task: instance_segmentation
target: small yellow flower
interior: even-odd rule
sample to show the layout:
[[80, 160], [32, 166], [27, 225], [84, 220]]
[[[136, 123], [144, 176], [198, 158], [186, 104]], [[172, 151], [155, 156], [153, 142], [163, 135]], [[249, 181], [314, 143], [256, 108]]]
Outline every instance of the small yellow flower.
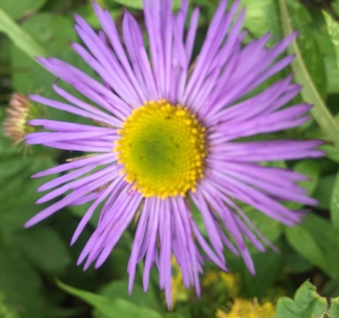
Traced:
[[221, 285], [227, 290], [229, 295], [235, 297], [238, 295], [239, 289], [239, 279], [237, 274], [231, 273], [226, 273], [222, 271], [218, 270], [209, 270], [211, 271], [207, 271], [202, 283], [204, 287], [208, 287], [212, 286]]
[[220, 272], [220, 277], [227, 287], [230, 295], [233, 296], [234, 296], [238, 295], [239, 289], [239, 282], [238, 275], [231, 273]]
[[237, 298], [234, 303], [229, 313], [225, 313], [222, 309], [218, 309], [216, 313], [216, 318], [272, 318], [275, 314], [275, 310], [274, 305], [270, 302], [265, 302], [260, 305], [257, 299], [250, 300], [246, 300]]

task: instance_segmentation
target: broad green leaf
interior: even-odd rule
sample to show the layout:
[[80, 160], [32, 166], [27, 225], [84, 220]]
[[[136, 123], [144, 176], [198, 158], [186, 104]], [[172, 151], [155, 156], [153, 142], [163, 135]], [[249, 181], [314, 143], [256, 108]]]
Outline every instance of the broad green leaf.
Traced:
[[[320, 170], [318, 162], [315, 160], [309, 159], [305, 159], [307, 160], [302, 160], [293, 166], [293, 170], [308, 177], [308, 180], [304, 181], [298, 182], [300, 186], [307, 190], [307, 196], [311, 196], [316, 188], [319, 180]], [[301, 209], [304, 205], [296, 202], [288, 202], [284, 205], [286, 206], [290, 209], [295, 210]]]
[[316, 57], [320, 60], [319, 61], [323, 60], [325, 68], [326, 73], [327, 87], [327, 94], [334, 94], [339, 93], [339, 87], [338, 82], [339, 74], [336, 51], [323, 15], [320, 10], [308, 10], [309, 14], [311, 15], [312, 21], [311, 25], [312, 29], [312, 37], [315, 39], [321, 55]]
[[[304, 6], [300, 2], [292, 0], [284, 0], [286, 5], [289, 20], [287, 21], [281, 20], [281, 27], [285, 36], [295, 31], [299, 32], [296, 41], [289, 48], [290, 51], [293, 49], [293, 45], [297, 44], [301, 56], [306, 69], [311, 79], [321, 98], [325, 99], [327, 95], [327, 86], [325, 68], [323, 56], [320, 50], [316, 39], [319, 32], [314, 25], [316, 23]], [[291, 28], [288, 33], [285, 27], [285, 23], [288, 23]], [[284, 12], [280, 6], [281, 19], [283, 19], [283, 14]], [[298, 55], [295, 59], [299, 59]], [[297, 52], [290, 52], [295, 54]], [[292, 68], [293, 70], [293, 63]]]
[[325, 144], [321, 146], [320, 149], [325, 151], [326, 153], [326, 157], [337, 163], [339, 163], [339, 149], [333, 146], [328, 144]]
[[279, 298], [276, 309], [276, 314], [275, 318], [336, 318], [337, 316], [339, 307], [338, 302], [339, 298], [332, 299], [330, 305], [327, 302], [326, 298], [322, 297], [318, 295], [315, 287], [308, 280], [300, 286], [295, 295], [294, 302], [292, 299], [285, 297]]
[[320, 217], [313, 214], [310, 214], [302, 220], [304, 221], [300, 225], [293, 227], [286, 227], [285, 231], [289, 243], [297, 252], [314, 265], [320, 268], [333, 277], [339, 277], [339, 255], [337, 251], [339, 250], [339, 239], [336, 231], [330, 222]]
[[248, 0], [242, 0], [241, 5], [246, 8], [246, 14], [244, 23], [244, 27], [249, 30], [251, 35], [256, 38], [260, 37], [269, 32], [271, 32], [272, 36], [280, 38], [282, 33], [279, 18], [279, 10], [277, 2], [274, 0], [262, 0], [258, 1]]
[[334, 185], [332, 194], [331, 199], [330, 209], [332, 222], [335, 228], [338, 229], [339, 229], [339, 171], [337, 174], [336, 180]]
[[1, 43], [0, 56], [0, 76], [3, 76], [7, 74], [10, 74], [12, 70], [11, 69], [8, 65], [9, 65], [10, 57], [8, 51], [9, 53], [9, 48], [10, 48], [12, 44], [10, 39], [6, 37], [2, 37], [1, 40], [0, 45]]
[[313, 265], [304, 258], [292, 248], [286, 240], [282, 240], [281, 246], [279, 246], [280, 253], [282, 258], [283, 266], [285, 272], [291, 274], [297, 274], [306, 273], [310, 271], [313, 267]]
[[24, 223], [31, 217], [42, 209], [45, 205], [36, 205], [35, 202], [41, 195], [35, 191], [43, 182], [47, 182], [49, 178], [41, 179], [31, 179], [31, 175], [45, 169], [49, 168], [54, 165], [54, 161], [47, 157], [45, 158], [33, 157], [32, 155], [24, 157], [20, 153], [7, 158], [2, 157], [2, 153], [0, 150], [0, 185], [1, 189], [0, 194], [0, 231], [2, 230], [4, 234], [10, 235], [11, 231], [22, 228]]
[[42, 318], [46, 317], [44, 311], [44, 302], [42, 297], [39, 292], [41, 286], [39, 277], [24, 257], [13, 248], [0, 244], [0, 289], [5, 295], [7, 304], [16, 310], [20, 318]]
[[335, 174], [326, 175], [320, 178], [316, 188], [314, 192], [313, 196], [318, 202], [318, 207], [325, 210], [329, 210], [330, 208], [331, 197], [336, 178], [336, 174], [334, 173]]
[[0, 317], [5, 318], [20, 318], [16, 311], [10, 306], [6, 303], [6, 300], [5, 295], [0, 288]]
[[151, 292], [144, 292], [143, 288], [140, 285], [136, 284], [133, 286], [133, 290], [130, 296], [128, 293], [128, 279], [123, 280], [114, 280], [100, 289], [99, 293], [103, 296], [110, 298], [115, 298], [119, 297], [131, 302], [136, 305], [153, 309], [158, 311], [159, 307], [159, 304], [157, 300]]
[[46, 226], [40, 226], [24, 230], [24, 232], [17, 233], [13, 238], [15, 244], [15, 248], [19, 248], [28, 259], [40, 269], [51, 274], [62, 274], [71, 261], [68, 248], [65, 243], [60, 237], [56, 231]]
[[[36, 190], [41, 184], [48, 181], [49, 177], [42, 179], [32, 179], [31, 175], [43, 170], [47, 169], [55, 165], [54, 160], [50, 157], [48, 152], [38, 152], [34, 153], [30, 152], [24, 155], [15, 147], [11, 144], [10, 140], [2, 135], [2, 127], [0, 124], [0, 203], [0, 234], [2, 230], [4, 236], [11, 235], [12, 230], [22, 229], [23, 225], [27, 220], [44, 207], [44, 205], [36, 205], [35, 202], [41, 195]], [[2, 116], [2, 112], [0, 112], [0, 120]]]
[[[143, 5], [142, 0], [113, 0], [113, 1], [122, 5], [126, 7], [132, 8], [135, 9], [142, 9], [143, 7]], [[174, 0], [173, 3], [173, 8], [177, 9], [178, 8], [180, 7], [181, 0]]]
[[[331, 303], [330, 308], [328, 312], [328, 317], [330, 318], [334, 318], [339, 317], [339, 297], [335, 298], [333, 298], [331, 299]], [[325, 316], [324, 318], [326, 318]]]
[[[88, 2], [87, 6], [85, 5], [78, 8], [77, 9], [77, 14], [78, 14], [84, 18], [94, 29], [101, 29], [102, 27], [99, 20], [95, 13], [95, 12], [92, 8], [91, 3], [93, 2]], [[115, 4], [114, 1], [106, 1], [100, 0], [102, 1], [96, 1], [102, 8], [107, 9], [111, 16], [113, 20], [119, 23], [118, 21], [121, 21], [124, 12], [124, 8]]]
[[339, 26], [338, 22], [334, 21], [333, 19], [328, 13], [324, 12], [323, 13], [326, 23], [328, 31], [335, 49], [337, 61], [337, 69], [339, 66]]
[[71, 294], [85, 301], [92, 306], [101, 314], [96, 317], [107, 318], [124, 318], [128, 317], [139, 318], [160, 318], [163, 316], [161, 314], [153, 310], [143, 307], [136, 305], [132, 302], [126, 300], [122, 298], [114, 297], [111, 298], [100, 295], [98, 295], [88, 291], [82, 290], [66, 285], [59, 281], [57, 281], [58, 286], [62, 289]]
[[[330, 139], [328, 137], [315, 121], [314, 121], [304, 124], [305, 127], [301, 126], [300, 125], [300, 130], [304, 135], [305, 138], [310, 139], [326, 140], [326, 141]], [[322, 148], [324, 146], [322, 145], [318, 148]]]
[[[89, 67], [72, 49], [70, 44], [78, 39], [74, 30], [72, 18], [65, 16], [55, 16], [49, 13], [40, 13], [27, 20], [22, 24], [22, 28], [27, 32], [31, 34], [35, 34], [38, 40], [49, 49], [50, 55], [54, 56], [84, 71], [91, 76], [95, 73]], [[29, 58], [15, 47], [13, 46], [11, 52], [11, 66], [15, 71], [12, 75], [12, 82], [15, 90], [26, 94], [39, 93], [52, 99], [61, 99], [53, 90], [51, 85], [56, 81], [56, 76], [50, 73], [40, 65]], [[48, 107], [44, 107], [43, 110], [46, 114], [46, 118], [52, 118], [56, 120], [82, 122], [86, 121], [82, 117]], [[83, 98], [75, 89], [72, 90], [71, 86], [59, 81], [58, 84], [76, 96]]]
[[[318, 139], [331, 142], [330, 141], [330, 140], [326, 134], [324, 132], [319, 126], [314, 124], [315, 125], [310, 126], [310, 129], [306, 130], [305, 133], [305, 137], [309, 139]], [[325, 151], [326, 151], [326, 156], [330, 158], [332, 160], [336, 161], [336, 156], [337, 156], [331, 148], [335, 148], [337, 153], [339, 152], [339, 149], [328, 143], [322, 144], [319, 148]], [[339, 113], [335, 115], [334, 116], [334, 120], [339, 127]], [[334, 105], [338, 104], [334, 101]], [[334, 157], [334, 159], [331, 158]]]
[[[305, 101], [315, 105], [311, 111], [314, 118], [325, 133], [329, 138], [331, 142], [335, 144], [335, 146], [339, 148], [339, 126], [335, 121], [332, 115], [325, 104], [321, 95], [311, 75], [306, 63], [305, 57], [303, 54], [302, 49], [298, 42], [295, 40], [289, 48], [289, 52], [295, 54], [296, 58], [292, 64], [292, 68], [294, 72], [297, 82], [303, 85], [303, 89], [301, 93]], [[279, 0], [279, 5], [280, 9], [283, 32], [286, 36], [294, 31], [294, 27], [292, 22], [291, 7], [294, 11], [296, 7], [301, 6], [299, 2], [284, 0]], [[310, 34], [300, 34], [300, 37], [306, 37]], [[294, 21], [296, 21], [298, 17], [294, 17]], [[313, 55], [311, 51], [309, 55]]]
[[[257, 297], [259, 298], [266, 297], [268, 292], [272, 292], [270, 288], [274, 281], [276, 281], [277, 277], [281, 271], [282, 260], [280, 252], [279, 254], [269, 248], [268, 247], [266, 253], [251, 253], [255, 268], [255, 275], [252, 275], [248, 270], [242, 258], [232, 256], [231, 252], [226, 252], [227, 265], [231, 271], [240, 275], [241, 293], [244, 297], [249, 298]], [[280, 249], [279, 242], [275, 245]]]
[[35, 38], [34, 38], [28, 33], [21, 28], [3, 9], [0, 8], [0, 32], [4, 33], [13, 41], [14, 45], [24, 52], [25, 54], [34, 59], [37, 56], [47, 56], [47, 51], [39, 44]]
[[19, 0], [1, 0], [0, 7], [2, 9], [13, 19], [17, 19], [23, 16], [28, 16], [32, 14], [36, 11], [40, 9], [46, 2], [48, 0], [23, 0], [25, 1]]
[[[248, 36], [244, 38], [244, 43], [248, 43], [255, 39], [259, 38], [268, 33], [270, 33], [270, 39], [267, 44], [268, 47], [272, 47], [282, 39], [282, 33], [279, 14], [279, 8], [276, 0], [262, 0], [258, 1], [246, 0], [242, 0], [239, 4], [246, 9], [246, 13], [244, 23], [244, 27], [248, 32]], [[249, 96], [255, 95], [261, 92], [266, 88], [273, 84], [273, 83], [289, 74], [289, 69], [285, 69], [280, 72], [276, 73], [261, 85], [253, 90]]]
[[325, 8], [330, 10], [326, 10], [328, 11], [333, 11], [330, 13], [333, 13], [337, 15], [339, 15], [339, 3], [336, 1], [327, 0], [326, 2], [328, 3], [332, 3], [331, 4], [330, 8]]
[[293, 170], [302, 174], [308, 177], [310, 179], [299, 183], [299, 185], [307, 190], [308, 195], [312, 195], [312, 194], [316, 187], [319, 177], [320, 171], [319, 164], [315, 160], [308, 159], [300, 161], [295, 165], [294, 164]]
[[[276, 241], [282, 233], [283, 227], [281, 223], [269, 217], [260, 211], [257, 210], [250, 206], [243, 206], [243, 210], [248, 217], [257, 229], [271, 242]], [[252, 244], [248, 244], [248, 247], [251, 253], [260, 253]]]
[[[23, 23], [22, 28], [27, 32], [31, 34], [36, 34], [37, 39], [45, 46], [49, 48], [50, 54], [59, 58], [68, 60], [70, 62], [74, 62], [69, 58], [71, 50], [69, 43], [76, 40], [76, 36], [73, 28], [71, 19], [65, 18], [61, 16], [54, 17], [50, 14], [42, 13], [34, 16]], [[42, 91], [44, 95], [48, 94], [49, 96], [54, 92], [51, 88], [53, 82], [57, 78], [38, 64], [25, 56], [23, 53], [14, 47], [12, 47], [11, 54], [11, 66], [15, 71], [12, 76], [14, 89], [25, 94], [34, 93], [37, 91]], [[76, 54], [72, 54], [71, 59], [73, 56], [75, 61]], [[77, 60], [82, 60], [78, 58]]]

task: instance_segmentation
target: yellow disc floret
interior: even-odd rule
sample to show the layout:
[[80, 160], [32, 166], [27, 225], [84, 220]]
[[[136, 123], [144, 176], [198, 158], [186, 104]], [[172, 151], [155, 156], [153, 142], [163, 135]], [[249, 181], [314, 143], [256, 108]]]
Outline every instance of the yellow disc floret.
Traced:
[[144, 197], [155, 196], [162, 198], [180, 195], [184, 197], [189, 190], [194, 191], [197, 184], [204, 174], [204, 160], [206, 156], [206, 134], [205, 129], [195, 116], [187, 108], [177, 105], [172, 105], [164, 100], [155, 102], [151, 100], [133, 111], [131, 115], [127, 117], [122, 127], [118, 132], [122, 137], [116, 142], [114, 150], [117, 154], [119, 163], [123, 166], [123, 172], [126, 176], [125, 180], [134, 185], [134, 189], [138, 190]]

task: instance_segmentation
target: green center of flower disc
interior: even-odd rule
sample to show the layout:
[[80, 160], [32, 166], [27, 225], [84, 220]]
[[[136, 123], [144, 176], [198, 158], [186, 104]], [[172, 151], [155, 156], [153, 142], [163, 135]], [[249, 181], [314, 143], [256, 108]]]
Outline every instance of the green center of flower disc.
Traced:
[[191, 112], [185, 107], [170, 104], [164, 100], [156, 102], [148, 102], [133, 111], [123, 124], [122, 129], [117, 132], [122, 136], [116, 143], [115, 148], [118, 158], [118, 163], [122, 164], [126, 182], [133, 183], [133, 188], [138, 190], [144, 197], [155, 196], [163, 198], [180, 195], [185, 196], [188, 190], [194, 191], [197, 184], [204, 174], [204, 160], [206, 156], [206, 136], [205, 129]]

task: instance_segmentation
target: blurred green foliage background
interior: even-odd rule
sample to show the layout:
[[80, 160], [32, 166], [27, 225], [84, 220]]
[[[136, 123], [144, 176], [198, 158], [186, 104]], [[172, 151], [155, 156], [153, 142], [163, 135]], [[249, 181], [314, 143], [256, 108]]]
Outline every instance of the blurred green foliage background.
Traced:
[[[124, 234], [108, 261], [98, 270], [90, 269], [85, 272], [75, 265], [77, 257], [96, 224], [95, 218], [72, 248], [68, 246], [71, 236], [87, 206], [67, 207], [51, 218], [30, 229], [24, 229], [23, 224], [43, 207], [34, 203], [39, 197], [35, 190], [47, 179], [30, 179], [31, 175], [79, 154], [39, 147], [28, 148], [21, 145], [15, 145], [0, 131], [0, 318], [98, 317], [137, 317], [141, 318], [180, 317], [216, 317], [220, 318], [251, 317], [244, 314], [231, 316], [238, 299], [249, 299], [254, 304], [270, 303], [275, 308], [277, 318], [339, 317], [339, 239], [339, 179], [338, 175], [339, 147], [339, 1], [323, 0], [242, 0], [242, 5], [247, 7], [245, 27], [248, 31], [246, 43], [268, 32], [272, 33], [271, 45], [294, 30], [299, 30], [299, 38], [288, 50], [297, 57], [291, 67], [296, 81], [304, 86], [301, 96], [295, 102], [302, 100], [314, 105], [312, 110], [313, 120], [302, 127], [266, 137], [303, 139], [316, 138], [325, 140], [326, 157], [289, 162], [279, 162], [275, 165], [292, 168], [310, 177], [303, 185], [320, 203], [312, 209], [301, 225], [293, 228], [287, 228], [251, 209], [245, 211], [266, 237], [280, 249], [280, 254], [269, 250], [263, 254], [251, 249], [257, 272], [254, 277], [249, 274], [242, 261], [226, 251], [230, 274], [225, 276], [211, 264], [207, 264], [202, 279], [202, 298], [197, 300], [194, 291], [184, 289], [180, 281], [180, 270], [173, 264], [173, 296], [176, 301], [173, 310], [167, 311], [163, 294], [159, 292], [156, 269], [152, 273], [150, 290], [144, 294], [141, 285], [141, 274], [137, 278], [132, 295], [128, 296], [126, 267], [133, 239], [134, 227]], [[0, 111], [1, 123], [5, 117], [12, 93], [28, 94], [39, 93], [52, 98], [56, 97], [50, 86], [56, 79], [34, 61], [33, 56], [53, 56], [66, 61], [96, 76], [72, 50], [70, 44], [78, 40], [73, 27], [73, 13], [78, 12], [95, 28], [100, 28], [88, 0], [0, 0]], [[143, 25], [142, 0], [99, 0], [99, 4], [109, 9], [118, 26], [122, 19], [125, 6]], [[219, 0], [191, 0], [190, 10], [197, 5], [202, 8], [196, 47], [196, 55]], [[68, 121], [80, 121], [76, 116], [40, 107], [43, 116]], [[288, 74], [286, 72], [268, 80], [267, 85]], [[181, 1], [174, 1], [175, 9]], [[293, 208], [303, 208], [294, 204]]]

